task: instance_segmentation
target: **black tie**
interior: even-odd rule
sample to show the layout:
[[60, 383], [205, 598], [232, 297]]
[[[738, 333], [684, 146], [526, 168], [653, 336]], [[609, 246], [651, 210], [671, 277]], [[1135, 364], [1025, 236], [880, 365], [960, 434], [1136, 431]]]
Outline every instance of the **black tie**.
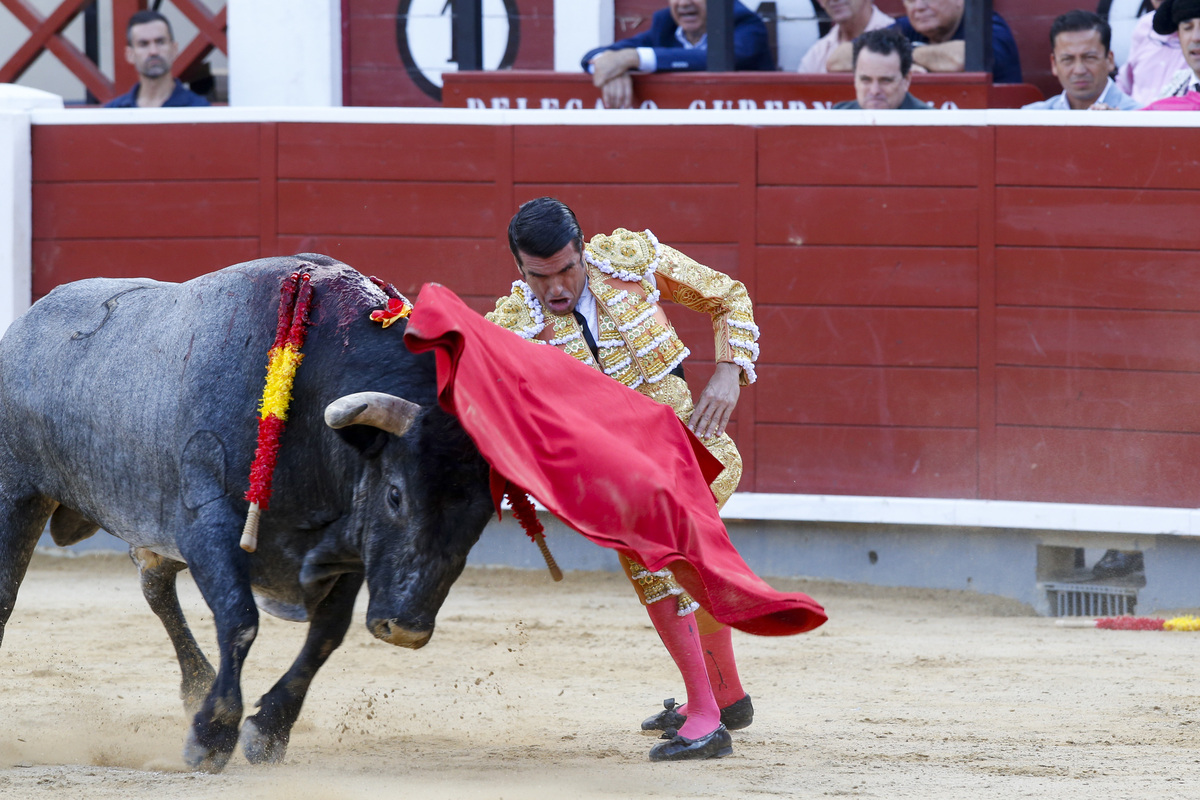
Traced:
[[594, 358], [599, 361], [598, 347], [583, 314], [576, 309], [572, 312], [580, 327], [585, 340]]

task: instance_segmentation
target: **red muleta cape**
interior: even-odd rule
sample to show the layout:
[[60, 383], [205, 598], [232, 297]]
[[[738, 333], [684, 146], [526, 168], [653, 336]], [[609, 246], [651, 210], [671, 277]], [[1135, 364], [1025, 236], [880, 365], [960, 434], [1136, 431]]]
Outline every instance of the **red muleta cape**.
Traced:
[[435, 351], [441, 408], [456, 415], [492, 469], [528, 491], [563, 522], [597, 544], [618, 550], [654, 571], [669, 566], [680, 583], [718, 620], [750, 634], [787, 635], [813, 630], [827, 620], [823, 608], [806, 594], [777, 592], [755, 574], [732, 545], [708, 484], [722, 467], [668, 407], [639, 394], [551, 346], [534, 344], [482, 318], [446, 287], [433, 283], [423, 286], [407, 326], [404, 343], [414, 352]]

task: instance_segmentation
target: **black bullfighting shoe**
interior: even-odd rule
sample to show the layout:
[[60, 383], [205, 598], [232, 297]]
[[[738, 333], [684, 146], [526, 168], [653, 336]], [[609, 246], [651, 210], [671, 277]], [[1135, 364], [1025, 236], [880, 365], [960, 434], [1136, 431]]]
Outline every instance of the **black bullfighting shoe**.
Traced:
[[641, 731], [664, 731], [670, 728], [678, 729], [686, 722], [687, 716], [675, 711], [676, 703], [674, 698], [668, 698], [663, 701], [664, 710], [644, 720], [641, 724]]
[[[754, 710], [750, 696], [748, 694], [734, 703], [720, 710], [721, 723], [730, 731], [744, 729], [753, 722]], [[648, 718], [641, 723], [641, 730], [646, 731], [664, 731], [670, 728], [679, 729], [688, 717], [675, 710], [676, 706], [674, 698], [669, 698], [664, 701], [664, 711]]]
[[681, 735], [673, 728], [666, 731], [661, 738], [668, 739], [649, 750], [650, 761], [672, 761], [695, 760], [724, 757], [732, 754], [733, 750], [731, 737], [724, 725], [720, 723], [715, 730], [706, 736], [695, 739], [689, 739]]

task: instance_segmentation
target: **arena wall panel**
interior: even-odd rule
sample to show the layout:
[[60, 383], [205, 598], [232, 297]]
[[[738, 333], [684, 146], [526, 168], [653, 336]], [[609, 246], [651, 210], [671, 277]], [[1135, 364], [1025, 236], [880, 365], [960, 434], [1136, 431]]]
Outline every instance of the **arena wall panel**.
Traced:
[[755, 430], [758, 459], [758, 491], [827, 494], [857, 494], [864, 485], [870, 486], [880, 495], [914, 497], [972, 497], [977, 489], [976, 433], [972, 430], [890, 427], [758, 425]]
[[759, 296], [780, 304], [815, 305], [871, 305], [937, 307], [975, 307], [978, 299], [977, 252], [972, 248], [816, 246], [772, 246], [757, 248]]
[[[747, 283], [763, 333], [758, 385], [744, 392], [731, 428], [746, 460], [742, 491], [1200, 506], [1200, 415], [1200, 259], [1193, 232], [1200, 182], [1190, 128], [988, 124], [964, 115], [962, 124], [869, 125], [777, 116], [697, 124], [558, 122], [479, 121], [479, 117], [346, 121], [340, 119], [118, 124], [73, 124], [96, 111], [34, 127], [34, 297], [66, 281], [97, 275], [184, 279], [226, 265], [272, 254], [314, 251], [336, 256], [413, 294], [434, 279], [457, 290], [476, 311], [487, 311], [516, 275], [504, 231], [518, 203], [548, 193], [572, 204], [588, 234], [620, 227], [649, 228], [664, 242]], [[696, 393], [712, 373], [713, 336], [704, 317], [671, 308], [672, 319], [694, 353], [686, 370]]]
[[1194, 250], [1076, 248], [998, 247], [996, 252], [997, 266], [997, 302], [1004, 305], [1043, 306], [1180, 311], [1200, 311], [1200, 294], [1193, 290], [1200, 282], [1200, 255]]

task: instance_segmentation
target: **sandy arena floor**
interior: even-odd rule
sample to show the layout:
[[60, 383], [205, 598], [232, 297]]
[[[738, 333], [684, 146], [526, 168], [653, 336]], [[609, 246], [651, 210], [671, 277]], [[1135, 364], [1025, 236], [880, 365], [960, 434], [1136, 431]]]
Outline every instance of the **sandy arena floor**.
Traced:
[[[956, 592], [883, 589], [857, 585], [775, 580], [775, 586], [805, 590], [826, 604], [832, 621], [814, 633], [777, 640], [735, 634], [742, 677], [758, 708], [754, 725], [734, 734], [735, 754], [724, 760], [662, 765], [645, 759], [654, 740], [636, 729], [663, 696], [683, 695], [671, 663], [621, 574], [571, 573], [557, 586], [542, 572], [470, 569], [451, 592], [430, 645], [418, 652], [400, 650], [372, 640], [362, 623], [363, 595], [349, 638], [316, 680], [282, 767], [253, 768], [237, 753], [222, 775], [184, 773], [180, 753], [187, 722], [178, 699], [178, 672], [166, 635], [141, 598], [134, 568], [123, 555], [38, 556], [30, 568], [0, 654], [0, 797], [47, 798], [417, 798], [873, 797], [878, 798], [1195, 798], [1200, 790], [1200, 691], [1196, 683], [1200, 634], [1064, 629], [1010, 601]], [[281, 674], [302, 642], [302, 627], [265, 616], [242, 682], [249, 706]], [[213, 636], [206, 609], [190, 581], [182, 580], [183, 600], [203, 644], [211, 650]]]

